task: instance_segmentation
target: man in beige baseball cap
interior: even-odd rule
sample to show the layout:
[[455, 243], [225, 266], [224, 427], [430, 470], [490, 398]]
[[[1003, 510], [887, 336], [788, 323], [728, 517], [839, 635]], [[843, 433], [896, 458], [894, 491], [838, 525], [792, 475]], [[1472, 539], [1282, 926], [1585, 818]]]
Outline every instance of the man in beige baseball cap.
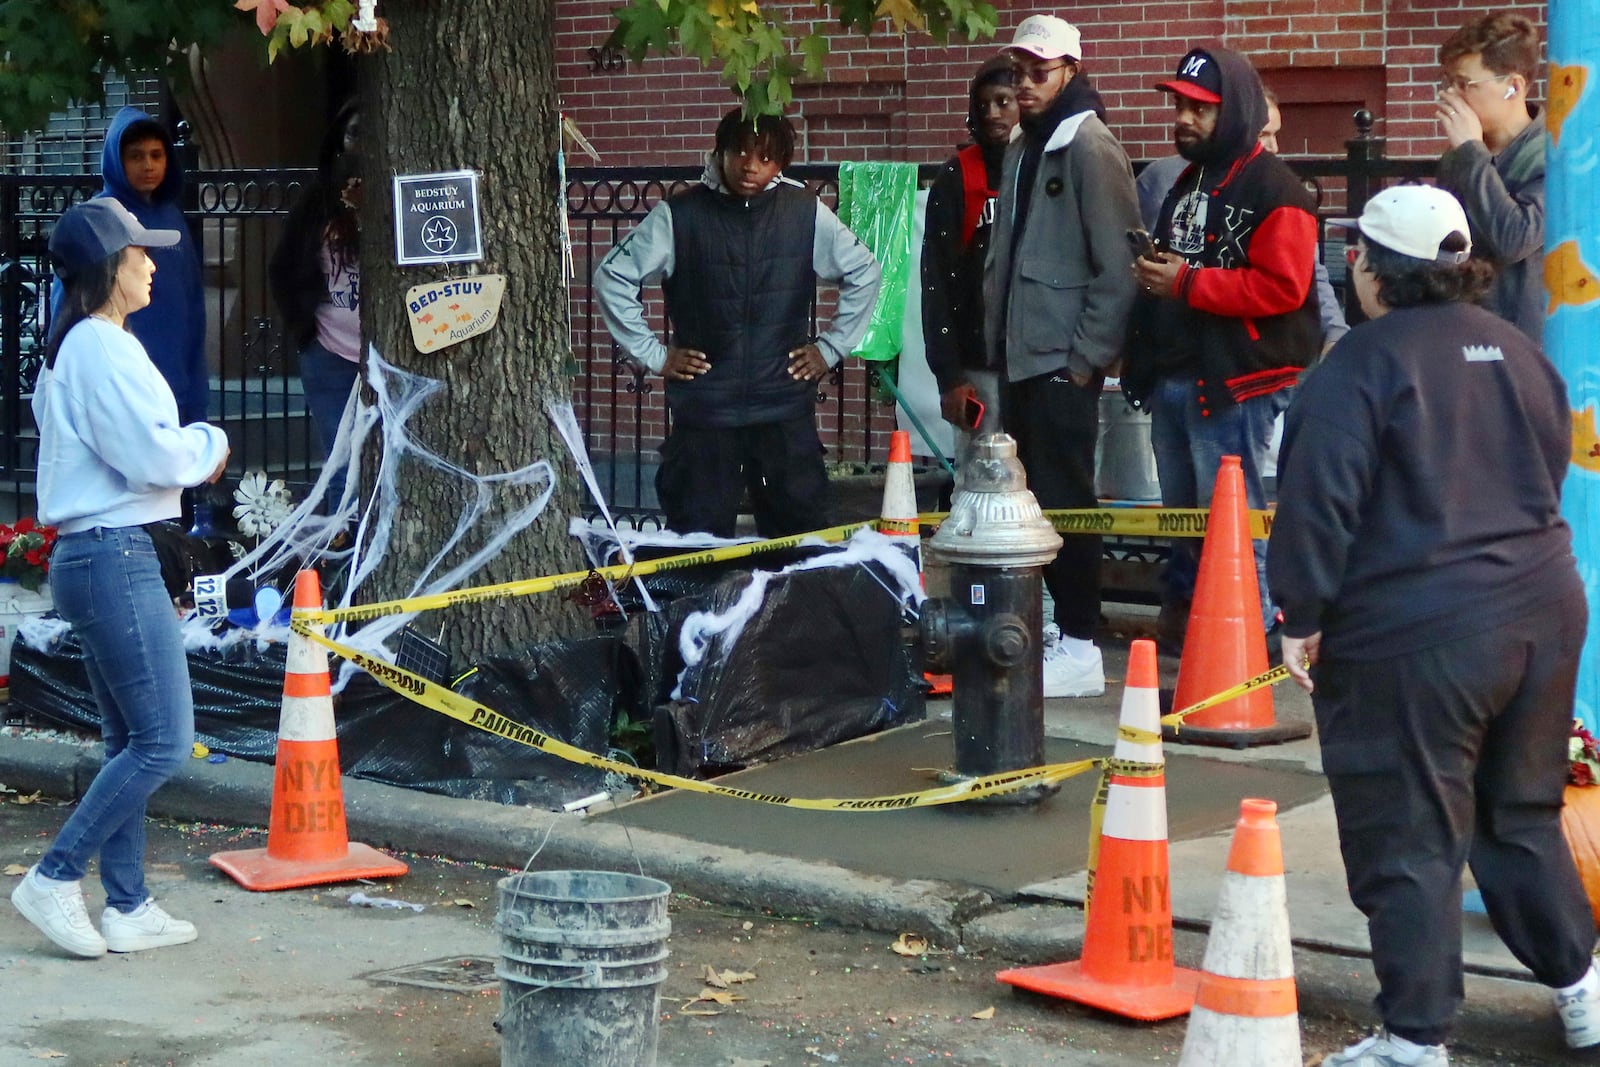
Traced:
[[[1078, 29], [1051, 14], [1024, 18], [1007, 52], [1016, 64], [1020, 132], [1006, 150], [984, 281], [985, 343], [989, 362], [1002, 376], [1003, 430], [1015, 438], [1033, 492], [1044, 508], [1095, 507], [1094, 462], [1099, 397], [1107, 368], [1118, 358], [1135, 292], [1125, 231], [1138, 225], [1137, 202], [1129, 159], [1104, 122], [1104, 105], [1082, 70], [1083, 48]], [[1093, 640], [1100, 613], [1100, 537], [1070, 533], [1043, 577], [1053, 599], [1060, 639], [1045, 652], [1042, 693], [1046, 698], [1099, 695], [1105, 689], [1102, 657]]]

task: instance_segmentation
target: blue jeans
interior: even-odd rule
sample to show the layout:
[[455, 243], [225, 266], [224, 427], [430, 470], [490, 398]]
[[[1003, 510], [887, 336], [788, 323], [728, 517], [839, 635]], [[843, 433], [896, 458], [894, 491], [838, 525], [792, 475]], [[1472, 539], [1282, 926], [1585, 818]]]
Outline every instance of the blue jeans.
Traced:
[[[1248, 508], [1263, 509], [1267, 504], [1261, 471], [1268, 456], [1275, 418], [1288, 407], [1295, 390], [1291, 388], [1212, 410], [1202, 416], [1195, 379], [1169, 376], [1158, 383], [1151, 397], [1151, 436], [1164, 507], [1209, 509], [1222, 456], [1240, 456]], [[1190, 603], [1197, 575], [1200, 539], [1176, 538], [1166, 571], [1164, 598], [1169, 603]], [[1265, 566], [1267, 542], [1257, 538], [1253, 544], [1265, 628], [1271, 629], [1276, 611], [1267, 588]]]
[[102, 721], [105, 763], [38, 866], [43, 877], [64, 880], [80, 880], [97, 853], [108, 906], [132, 912], [148, 897], [144, 881], [145, 814], [148, 798], [190, 758], [194, 734], [193, 698], [179, 624], [149, 535], [141, 527], [100, 528], [61, 536], [53, 553], [50, 580], [56, 609], [72, 626], [83, 647], [86, 672]]
[[[314, 338], [299, 355], [300, 369], [306, 406], [318, 435], [324, 459], [331, 454], [348, 399], [360, 373], [359, 364], [332, 353]], [[343, 467], [332, 475], [326, 499], [330, 509], [336, 506], [344, 491], [345, 477]]]

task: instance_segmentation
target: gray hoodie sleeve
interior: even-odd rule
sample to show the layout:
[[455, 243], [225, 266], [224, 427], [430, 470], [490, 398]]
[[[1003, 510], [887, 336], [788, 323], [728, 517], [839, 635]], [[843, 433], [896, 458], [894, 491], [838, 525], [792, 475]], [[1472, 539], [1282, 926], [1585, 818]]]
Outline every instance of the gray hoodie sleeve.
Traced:
[[674, 237], [671, 210], [666, 202], [658, 204], [630, 234], [608, 252], [595, 271], [593, 285], [606, 326], [626, 354], [654, 373], [660, 373], [667, 356], [667, 349], [646, 321], [641, 293], [643, 286], [672, 275], [674, 268]]
[[818, 278], [839, 284], [840, 289], [838, 301], [829, 329], [818, 337], [817, 344], [829, 367], [836, 366], [864, 337], [874, 310], [881, 281], [881, 269], [870, 251], [823, 203], [817, 202], [812, 266]]

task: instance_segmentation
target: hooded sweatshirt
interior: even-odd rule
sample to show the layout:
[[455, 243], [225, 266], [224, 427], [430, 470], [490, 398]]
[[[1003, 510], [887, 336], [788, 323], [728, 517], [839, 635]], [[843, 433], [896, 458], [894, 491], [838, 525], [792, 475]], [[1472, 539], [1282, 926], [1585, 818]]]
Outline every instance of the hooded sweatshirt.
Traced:
[[127, 323], [173, 391], [183, 425], [206, 420], [210, 376], [204, 350], [206, 327], [200, 255], [182, 213], [183, 171], [170, 139], [161, 127], [168, 163], [163, 181], [147, 201], [130, 186], [122, 161], [122, 142], [130, 127], [138, 123], [155, 123], [148, 113], [126, 106], [115, 115], [107, 131], [102, 160], [103, 187], [96, 197], [115, 197], [147, 228], [177, 230], [183, 238], [176, 246], [146, 250], [156, 266], [150, 305], [127, 318]]
[[1172, 295], [1161, 297], [1140, 293], [1132, 318], [1123, 388], [1135, 401], [1145, 397], [1161, 377], [1188, 376], [1205, 388], [1196, 393], [1202, 414], [1291, 386], [1320, 350], [1321, 328], [1313, 279], [1317, 229], [1314, 198], [1286, 164], [1260, 146], [1258, 139], [1268, 113], [1259, 78], [1244, 57], [1221, 47], [1207, 50], [1222, 80], [1215, 130], [1166, 197], [1154, 235], [1185, 260]]

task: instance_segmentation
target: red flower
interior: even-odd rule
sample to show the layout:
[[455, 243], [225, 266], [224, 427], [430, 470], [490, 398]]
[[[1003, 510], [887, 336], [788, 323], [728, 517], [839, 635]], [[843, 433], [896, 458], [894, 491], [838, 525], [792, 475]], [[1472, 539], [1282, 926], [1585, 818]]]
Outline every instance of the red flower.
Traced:
[[35, 526], [35, 520], [31, 517], [23, 517], [16, 522], [14, 529], [16, 534], [20, 535], [28, 533], [34, 530]]
[[1579, 762], [1573, 762], [1570, 767], [1569, 776], [1570, 784], [1581, 786], [1592, 786], [1596, 784], [1594, 773], [1587, 763]]
[[26, 562], [34, 566], [43, 566], [45, 563], [45, 557], [41, 549], [35, 549], [24, 552], [24, 557]]

